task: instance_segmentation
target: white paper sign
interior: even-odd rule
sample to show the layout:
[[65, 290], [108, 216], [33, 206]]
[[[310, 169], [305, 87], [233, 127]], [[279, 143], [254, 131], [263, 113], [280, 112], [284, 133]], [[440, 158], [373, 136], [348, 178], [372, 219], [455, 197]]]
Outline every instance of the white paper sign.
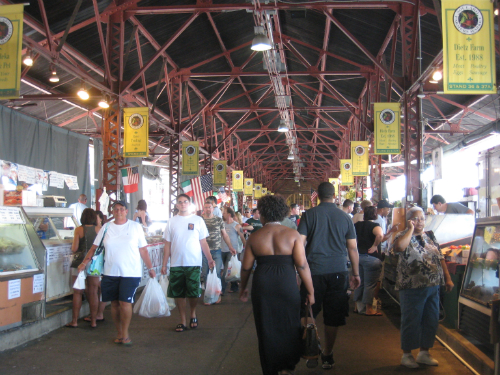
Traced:
[[38, 293], [40, 293], [44, 291], [44, 275], [42, 274], [38, 274], [33, 276], [33, 294]]
[[18, 180], [21, 181], [26, 181], [28, 177], [28, 174], [27, 167], [22, 165], [19, 165], [18, 168]]
[[23, 224], [25, 223], [23, 218], [18, 207], [12, 207], [0, 206], [0, 223], [5, 224]]
[[26, 166], [27, 174], [26, 183], [31, 184], [35, 184], [36, 182], [36, 172], [35, 168], [27, 167]]
[[50, 181], [49, 186], [54, 187], [60, 188], [64, 188], [64, 176], [54, 171], [51, 171], [50, 174]]
[[70, 190], [77, 190], [79, 189], [77, 180], [77, 176], [68, 175], [64, 175], [64, 179], [66, 183], [66, 184]]
[[11, 300], [9, 299], [19, 298], [21, 295], [21, 281], [22, 280], [19, 279], [15, 280], [9, 280], [8, 283], [8, 299]]

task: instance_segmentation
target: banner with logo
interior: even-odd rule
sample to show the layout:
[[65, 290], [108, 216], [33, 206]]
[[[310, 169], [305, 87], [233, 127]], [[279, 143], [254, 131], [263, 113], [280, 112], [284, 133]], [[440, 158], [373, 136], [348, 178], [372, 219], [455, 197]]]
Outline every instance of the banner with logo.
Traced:
[[333, 185], [334, 185], [335, 191], [335, 196], [338, 197], [339, 191], [339, 178], [329, 178], [329, 182]]
[[233, 171], [232, 174], [232, 190], [236, 192], [239, 192], [244, 190], [243, 181], [244, 180], [243, 175], [243, 171]]
[[344, 186], [350, 186], [354, 184], [354, 178], [352, 174], [352, 161], [349, 159], [340, 159], [341, 179], [341, 185]]
[[225, 186], [227, 182], [226, 177], [227, 179], [226, 169], [227, 165], [227, 161], [225, 160], [217, 160], [213, 161], [213, 180], [214, 178], [213, 185], [216, 186]]
[[199, 175], [199, 141], [182, 141], [182, 175]]
[[442, 0], [443, 48], [443, 86], [445, 94], [497, 94], [496, 82], [495, 43], [493, 3], [489, 0], [473, 0], [465, 2], [461, 0]]
[[374, 103], [374, 155], [401, 154], [401, 127], [400, 123], [401, 113], [400, 103]]
[[253, 196], [253, 178], [245, 178], [244, 181], [244, 195], [247, 196]]
[[254, 197], [257, 198], [257, 199], [262, 197], [262, 184], [255, 184], [255, 186]]
[[268, 188], [262, 187], [261, 192], [262, 196], [264, 196], [268, 194], [267, 189]]
[[352, 141], [351, 144], [352, 176], [368, 176], [369, 172], [369, 141]]
[[149, 157], [149, 147], [148, 143], [149, 139], [149, 107], [137, 107], [135, 108], [123, 108], [124, 122], [124, 138], [123, 157]]
[[19, 98], [19, 93], [21, 81], [21, 71], [23, 27], [23, 17], [24, 5], [19, 4], [17, 5], [8, 5], [0, 6], [0, 99], [4, 99]]

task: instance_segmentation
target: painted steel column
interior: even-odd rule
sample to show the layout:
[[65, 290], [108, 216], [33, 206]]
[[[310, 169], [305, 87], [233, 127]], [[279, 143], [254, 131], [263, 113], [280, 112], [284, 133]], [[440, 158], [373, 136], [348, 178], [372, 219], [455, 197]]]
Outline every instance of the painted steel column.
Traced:
[[168, 92], [171, 111], [172, 127], [175, 132], [175, 134], [169, 136], [169, 150], [170, 154], [169, 161], [169, 178], [170, 183], [169, 190], [169, 198], [168, 203], [171, 214], [175, 207], [176, 201], [180, 188], [181, 158], [180, 159], [181, 151], [181, 125], [183, 105], [183, 84], [180, 78], [168, 79]]

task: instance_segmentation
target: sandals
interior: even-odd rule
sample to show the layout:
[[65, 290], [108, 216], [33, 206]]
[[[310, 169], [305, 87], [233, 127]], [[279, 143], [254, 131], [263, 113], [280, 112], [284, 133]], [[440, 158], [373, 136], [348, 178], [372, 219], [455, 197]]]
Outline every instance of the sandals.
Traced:
[[190, 328], [192, 329], [196, 329], [198, 326], [198, 319], [196, 318], [191, 318], [190, 321]]
[[[87, 322], [91, 322], [91, 318], [89, 317], [85, 317], [83, 320]], [[103, 318], [101, 319], [96, 319], [96, 322], [102, 322], [106, 320]]]
[[113, 341], [115, 344], [127, 346], [131, 346], [132, 344], [132, 340], [128, 337], [126, 338], [117, 338]]
[[176, 327], [175, 331], [178, 332], [183, 332], [188, 329], [185, 325], [181, 324], [178, 324]]
[[380, 312], [376, 312], [371, 314], [366, 314], [366, 313], [363, 315], [368, 316], [382, 316], [384, 315]]

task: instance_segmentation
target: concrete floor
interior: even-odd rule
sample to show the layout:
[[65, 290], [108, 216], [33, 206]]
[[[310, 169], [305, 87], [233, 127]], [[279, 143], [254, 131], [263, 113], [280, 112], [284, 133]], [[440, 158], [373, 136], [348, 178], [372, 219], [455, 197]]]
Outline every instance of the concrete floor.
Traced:
[[[254, 322], [250, 303], [241, 303], [236, 294], [227, 294], [220, 305], [198, 307], [199, 328], [181, 333], [173, 332], [179, 321], [178, 309], [172, 310], [172, 317], [149, 319], [134, 315], [130, 331], [134, 346], [128, 347], [113, 344], [115, 333], [108, 306], [105, 312], [106, 321], [99, 324], [97, 329], [91, 329], [89, 324], [80, 319], [78, 329], [61, 328], [21, 347], [0, 353], [0, 375], [35, 374], [145, 374], [240, 375], [261, 374]], [[431, 354], [440, 362], [439, 366], [410, 370], [398, 365], [401, 357], [398, 323], [398, 306], [388, 298], [383, 298], [384, 317], [367, 317], [351, 313], [346, 326], [340, 329], [334, 353], [336, 365], [333, 370], [325, 371], [319, 367], [313, 370], [306, 369], [304, 359], [298, 365], [295, 375], [340, 374], [364, 375], [417, 373], [434, 374], [472, 374], [454, 356], [437, 342]], [[321, 337], [322, 320], [320, 315], [318, 322]]]

